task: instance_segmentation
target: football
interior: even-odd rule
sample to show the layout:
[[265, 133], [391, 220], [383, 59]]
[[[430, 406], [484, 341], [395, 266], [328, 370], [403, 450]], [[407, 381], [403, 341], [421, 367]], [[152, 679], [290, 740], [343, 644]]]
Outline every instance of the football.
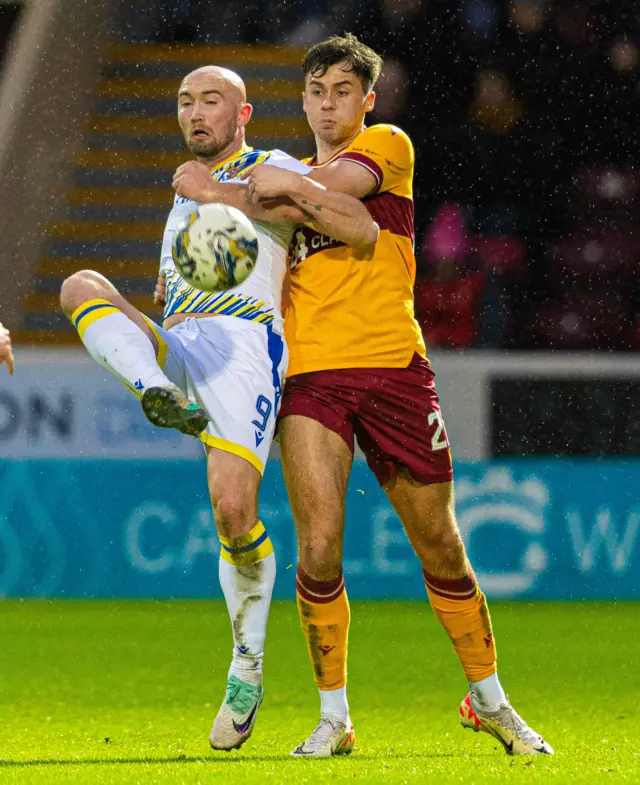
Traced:
[[235, 208], [221, 204], [213, 203], [200, 206], [178, 226], [172, 240], [172, 255], [177, 270], [187, 283], [201, 290], [211, 292], [228, 290], [242, 283], [254, 268], [258, 254], [258, 241], [254, 226], [244, 214]]

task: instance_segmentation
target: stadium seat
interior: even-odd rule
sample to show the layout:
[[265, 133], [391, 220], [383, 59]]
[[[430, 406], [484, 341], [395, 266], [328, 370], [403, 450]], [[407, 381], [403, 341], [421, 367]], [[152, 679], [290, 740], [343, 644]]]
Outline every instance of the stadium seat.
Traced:
[[429, 280], [420, 280], [415, 283], [416, 316], [422, 328], [427, 347], [467, 348], [472, 345], [476, 336], [476, 319], [485, 277], [482, 272], [466, 274], [446, 282], [440, 282]]
[[615, 294], [605, 293], [586, 295], [560, 301], [549, 301], [536, 308], [529, 318], [528, 331], [529, 343], [537, 349], [574, 350], [623, 349], [628, 348], [631, 319], [628, 307], [623, 297]]
[[640, 172], [628, 168], [611, 166], [602, 166], [600, 167], [584, 168], [575, 173], [572, 179], [572, 183], [575, 195], [586, 205], [597, 208], [612, 203], [630, 205], [636, 203], [640, 195]]
[[522, 240], [514, 235], [498, 234], [477, 235], [472, 238], [472, 245], [484, 267], [488, 269], [494, 269], [501, 272], [518, 273], [523, 272], [526, 266], [526, 249]]
[[552, 249], [550, 258], [552, 275], [558, 286], [568, 290], [576, 285], [587, 288], [608, 285], [621, 286], [638, 261], [639, 247], [636, 236], [628, 232], [587, 227], [576, 231], [561, 241]]

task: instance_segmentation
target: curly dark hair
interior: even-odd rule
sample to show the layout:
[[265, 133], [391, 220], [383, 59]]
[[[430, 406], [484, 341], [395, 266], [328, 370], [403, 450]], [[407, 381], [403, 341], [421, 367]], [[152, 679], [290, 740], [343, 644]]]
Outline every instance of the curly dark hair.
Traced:
[[378, 78], [382, 68], [383, 60], [375, 51], [363, 43], [354, 34], [347, 33], [343, 36], [334, 36], [311, 47], [306, 54], [301, 67], [306, 77], [307, 75], [323, 77], [330, 67], [344, 61], [350, 66], [344, 70], [352, 71], [361, 81], [366, 94], [370, 91]]

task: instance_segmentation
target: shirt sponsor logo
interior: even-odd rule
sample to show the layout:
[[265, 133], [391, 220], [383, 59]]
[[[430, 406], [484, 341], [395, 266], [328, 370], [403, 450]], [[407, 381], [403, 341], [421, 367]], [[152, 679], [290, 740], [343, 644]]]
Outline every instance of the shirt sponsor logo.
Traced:
[[380, 152], [375, 150], [371, 150], [367, 148], [357, 147], [351, 147], [345, 152], [354, 152], [366, 154], [380, 157], [381, 156]]
[[335, 239], [328, 235], [317, 232], [307, 227], [300, 227], [295, 233], [290, 250], [289, 263], [292, 271], [296, 268], [299, 263], [303, 261], [308, 257], [325, 250], [344, 246], [344, 243]]

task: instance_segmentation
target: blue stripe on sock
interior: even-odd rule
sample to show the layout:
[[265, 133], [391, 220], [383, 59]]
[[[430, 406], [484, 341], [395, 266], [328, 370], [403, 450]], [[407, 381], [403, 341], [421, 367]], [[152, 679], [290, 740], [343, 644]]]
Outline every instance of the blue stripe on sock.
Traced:
[[231, 554], [241, 554], [250, 551], [254, 549], [263, 543], [268, 538], [268, 534], [266, 529], [261, 536], [254, 542], [240, 548], [236, 549], [231, 548], [221, 543], [223, 549], [227, 552]]
[[79, 315], [74, 322], [74, 326], [77, 327], [82, 318], [83, 318], [91, 312], [101, 308], [111, 308], [117, 310], [117, 307], [111, 304], [104, 303], [100, 303], [91, 306], [82, 311]]

